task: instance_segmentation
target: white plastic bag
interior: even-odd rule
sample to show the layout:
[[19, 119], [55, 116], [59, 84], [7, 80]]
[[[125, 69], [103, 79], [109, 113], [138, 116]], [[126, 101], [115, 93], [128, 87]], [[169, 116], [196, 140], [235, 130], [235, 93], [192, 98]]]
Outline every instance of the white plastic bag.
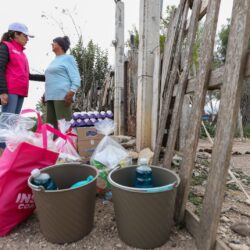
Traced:
[[127, 151], [117, 142], [109, 136], [114, 130], [114, 125], [115, 127], [113, 120], [109, 119], [97, 122], [95, 125], [96, 130], [97, 129], [98, 133], [105, 135], [101, 141], [100, 141], [95, 150], [91, 158], [91, 162], [97, 161], [98, 162], [102, 164], [110, 170], [114, 168], [123, 160], [129, 156]]

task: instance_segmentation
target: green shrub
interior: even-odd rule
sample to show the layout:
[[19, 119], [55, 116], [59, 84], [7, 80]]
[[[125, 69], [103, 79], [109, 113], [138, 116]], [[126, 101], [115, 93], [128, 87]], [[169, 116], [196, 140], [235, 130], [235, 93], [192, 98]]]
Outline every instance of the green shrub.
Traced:
[[250, 138], [250, 123], [247, 123], [244, 127], [243, 129], [244, 137]]
[[[216, 126], [211, 124], [211, 123], [207, 121], [203, 121], [206, 128], [211, 137], [214, 137], [215, 135], [216, 130]], [[204, 126], [201, 126], [200, 133], [200, 138], [207, 138], [207, 136], [203, 127]]]

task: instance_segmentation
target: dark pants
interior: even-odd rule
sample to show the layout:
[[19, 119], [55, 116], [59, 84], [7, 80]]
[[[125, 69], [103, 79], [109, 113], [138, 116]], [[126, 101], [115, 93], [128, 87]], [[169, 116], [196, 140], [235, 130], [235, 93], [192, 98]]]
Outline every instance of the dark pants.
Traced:
[[47, 101], [46, 104], [46, 122], [54, 126], [54, 128], [58, 129], [57, 123], [59, 119], [64, 119], [67, 121], [71, 121], [72, 109], [71, 105], [69, 106], [65, 106], [65, 103], [62, 99], [62, 101]]
[[[25, 97], [14, 94], [8, 94], [8, 104], [6, 105], [2, 105], [2, 112], [5, 113], [10, 113], [19, 114], [22, 108], [23, 102], [24, 102], [24, 98]], [[4, 149], [6, 147], [5, 143], [0, 143], [0, 148]]]

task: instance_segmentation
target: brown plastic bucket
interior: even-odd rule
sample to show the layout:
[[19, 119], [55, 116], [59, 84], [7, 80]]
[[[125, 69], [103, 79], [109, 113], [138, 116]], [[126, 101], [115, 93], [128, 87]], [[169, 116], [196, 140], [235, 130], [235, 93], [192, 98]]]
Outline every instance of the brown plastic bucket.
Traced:
[[108, 179], [111, 184], [111, 187], [113, 195], [113, 201], [119, 238], [129, 245], [138, 248], [155, 248], [161, 246], [168, 240], [173, 222], [175, 198], [176, 198], [176, 188], [179, 184], [180, 180], [176, 173], [167, 169], [154, 166], [150, 166], [152, 169], [153, 184], [155, 188], [147, 189], [134, 188], [135, 174], [136, 165], [124, 168], [117, 168], [110, 172]]
[[[42, 169], [41, 172], [47, 172], [56, 183], [59, 189], [51, 191], [42, 190], [32, 184], [32, 177], [29, 177], [28, 184], [34, 194], [34, 198], [41, 230], [45, 238], [52, 243], [58, 243], [60, 244], [73, 242], [81, 239], [88, 234], [89, 234], [93, 226], [95, 205], [96, 189], [96, 180], [99, 172], [92, 166], [83, 164], [75, 164], [68, 163], [64, 164], [55, 165]], [[95, 178], [86, 185], [76, 188], [68, 188], [73, 184], [81, 180], [86, 179], [90, 174]]]

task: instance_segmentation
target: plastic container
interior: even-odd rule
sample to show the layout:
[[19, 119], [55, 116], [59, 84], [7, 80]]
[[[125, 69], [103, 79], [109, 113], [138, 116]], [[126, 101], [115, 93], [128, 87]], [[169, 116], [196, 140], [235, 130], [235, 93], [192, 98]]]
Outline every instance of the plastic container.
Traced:
[[[33, 179], [32, 175], [28, 178], [28, 184], [34, 194], [34, 198], [41, 230], [44, 236], [49, 242], [63, 244], [73, 242], [81, 239], [88, 234], [89, 234], [93, 227], [96, 192], [96, 180], [99, 172], [92, 166], [84, 164], [70, 163], [65, 164], [54, 165], [41, 170], [42, 173], [48, 173], [57, 184], [59, 190], [44, 190], [32, 184]], [[82, 186], [75, 188], [70, 188], [73, 184], [86, 178], [91, 175], [95, 178], [84, 186]]]
[[153, 182], [153, 188], [135, 188], [134, 184], [136, 169], [137, 165], [124, 168], [117, 168], [111, 171], [108, 176], [108, 179], [111, 185], [112, 197], [116, 219], [117, 228], [120, 239], [130, 246], [138, 248], [154, 248], [162, 246], [168, 240], [173, 223], [174, 209], [176, 194], [176, 188], [179, 184], [180, 180], [176, 173], [167, 169], [154, 166], [150, 166], [152, 170]]
[[136, 169], [135, 187], [140, 188], [149, 188], [153, 187], [152, 180], [152, 169], [149, 167], [148, 162], [146, 158], [141, 158], [139, 162], [139, 166]]
[[57, 188], [56, 183], [53, 181], [48, 173], [40, 173], [42, 172], [38, 169], [33, 169], [31, 172], [33, 179], [32, 183], [37, 186], [40, 187], [44, 188], [46, 190], [56, 190]]

